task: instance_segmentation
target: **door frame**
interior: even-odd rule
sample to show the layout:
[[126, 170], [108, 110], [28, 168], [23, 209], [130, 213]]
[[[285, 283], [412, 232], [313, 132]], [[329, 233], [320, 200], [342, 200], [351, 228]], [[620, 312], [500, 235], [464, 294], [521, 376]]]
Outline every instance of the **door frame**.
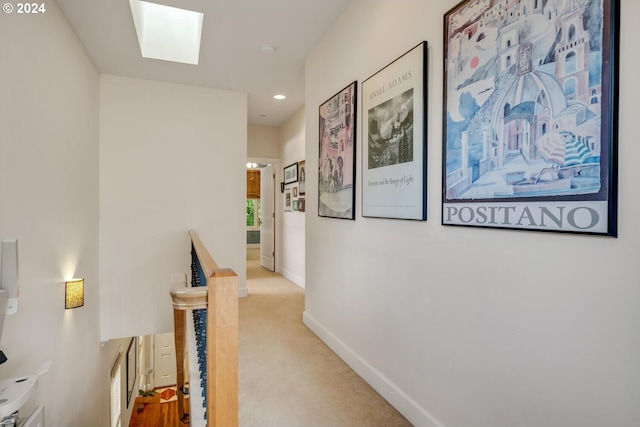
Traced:
[[[278, 240], [278, 226], [280, 203], [282, 198], [278, 189], [279, 184], [278, 179], [281, 178], [280, 163], [280, 159], [278, 158], [247, 156], [247, 162], [256, 163], [269, 164], [273, 165], [275, 174], [274, 191], [274, 212], [275, 216], [274, 221], [274, 260], [277, 260], [279, 256]], [[277, 261], [274, 261], [274, 266], [276, 273], [278, 270], [278, 266]], [[261, 240], [262, 242], [262, 235]]]

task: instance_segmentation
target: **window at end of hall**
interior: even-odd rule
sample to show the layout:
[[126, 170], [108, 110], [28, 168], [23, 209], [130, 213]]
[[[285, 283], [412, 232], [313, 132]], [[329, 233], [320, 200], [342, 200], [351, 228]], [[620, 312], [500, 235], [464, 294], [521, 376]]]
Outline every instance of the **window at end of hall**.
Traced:
[[249, 229], [258, 229], [260, 226], [260, 211], [261, 207], [260, 203], [260, 199], [256, 198], [248, 198], [246, 202], [246, 227]]

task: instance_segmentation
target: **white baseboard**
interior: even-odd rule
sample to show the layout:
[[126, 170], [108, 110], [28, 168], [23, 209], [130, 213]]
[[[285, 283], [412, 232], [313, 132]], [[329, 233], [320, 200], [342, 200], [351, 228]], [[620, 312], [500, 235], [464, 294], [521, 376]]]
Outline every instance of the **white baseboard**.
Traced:
[[277, 272], [289, 280], [303, 289], [305, 288], [305, 279], [281, 267], [278, 267]]
[[303, 314], [303, 323], [310, 329], [348, 365], [370, 385], [415, 426], [420, 427], [446, 427], [381, 373], [359, 356], [349, 347], [318, 322], [309, 314], [305, 311]]
[[238, 288], [238, 297], [241, 298], [246, 298], [248, 295], [248, 289], [246, 286], [243, 288]]

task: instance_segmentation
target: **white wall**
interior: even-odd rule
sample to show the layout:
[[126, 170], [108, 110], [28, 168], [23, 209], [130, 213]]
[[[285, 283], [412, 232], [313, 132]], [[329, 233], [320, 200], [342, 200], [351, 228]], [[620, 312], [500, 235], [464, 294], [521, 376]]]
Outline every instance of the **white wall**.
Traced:
[[[430, 1], [418, 0], [354, 0], [306, 61], [306, 159], [309, 172], [317, 169], [318, 125], [317, 106], [355, 79], [360, 83], [422, 40], [428, 41], [428, 222], [412, 222], [361, 217], [361, 161], [357, 160], [356, 222], [317, 217], [317, 180], [308, 179], [306, 231], [306, 323], [417, 426], [480, 427], [544, 426], [549, 427], [627, 427], [640, 424], [640, 278], [640, 229], [634, 214], [640, 210], [636, 161], [640, 156], [635, 124], [640, 85], [634, 77], [640, 65], [639, 55], [633, 55], [640, 30], [632, 18], [640, 15], [640, 3], [634, 0], [622, 0], [619, 144], [619, 238], [442, 226], [440, 213], [442, 140], [443, 14], [459, 0]], [[357, 132], [358, 156], [361, 151], [360, 125]]]
[[[278, 197], [276, 208], [280, 219], [277, 233], [276, 246], [276, 260], [277, 266], [276, 271], [294, 283], [303, 288], [305, 287], [305, 213], [296, 211], [284, 212], [284, 205], [283, 194], [278, 189], [276, 193]], [[282, 166], [277, 172], [276, 185], [284, 181], [283, 168], [297, 162], [305, 160], [305, 118], [304, 109], [301, 109], [282, 125], [280, 132], [281, 148], [280, 155]], [[298, 184], [288, 184], [286, 188], [298, 185]]]
[[[20, 311], [6, 318], [0, 347], [8, 357], [8, 361], [0, 366], [0, 380], [33, 373], [47, 361], [52, 361], [51, 370], [40, 377], [37, 391], [20, 413], [25, 417], [36, 405], [45, 404], [47, 426], [103, 426], [109, 423], [109, 368], [116, 350], [109, 344], [101, 348], [99, 336], [98, 268], [98, 199], [99, 77], [96, 69], [62, 15], [55, 2], [46, 1], [46, 13], [39, 15], [0, 14], [0, 239], [17, 238], [19, 251]], [[73, 310], [64, 310], [64, 280], [73, 276], [85, 278], [85, 305]]]
[[255, 158], [278, 158], [280, 151], [280, 128], [272, 126], [258, 125], [249, 124], [247, 134], [247, 156]]
[[187, 273], [190, 263], [190, 244], [188, 229], [195, 229], [219, 266], [232, 268], [239, 276], [239, 292], [246, 295], [245, 167], [247, 156], [247, 94], [106, 75], [101, 76], [100, 120], [100, 280], [101, 336], [103, 340], [119, 337], [160, 333], [173, 330], [171, 302], [169, 292], [173, 274]]

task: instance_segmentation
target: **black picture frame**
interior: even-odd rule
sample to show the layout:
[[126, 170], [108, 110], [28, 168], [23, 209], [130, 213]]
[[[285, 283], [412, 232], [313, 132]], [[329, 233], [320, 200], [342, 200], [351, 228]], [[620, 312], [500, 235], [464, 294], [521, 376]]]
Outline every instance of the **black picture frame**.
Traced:
[[133, 337], [130, 342], [128, 348], [126, 355], [126, 368], [127, 390], [127, 408], [128, 408], [134, 392], [137, 373], [137, 337]]
[[318, 204], [318, 216], [325, 217], [355, 220], [356, 144], [357, 110], [357, 81], [354, 81], [319, 106]]
[[298, 166], [299, 186], [299, 192], [300, 196], [305, 195], [306, 189], [306, 167], [305, 160], [303, 160], [298, 162]]
[[570, 2], [563, 8], [544, 7], [545, 2], [522, 2], [507, 11], [502, 3], [479, 3], [473, 0], [464, 0], [444, 14], [444, 34], [442, 224], [449, 225], [589, 234], [617, 237], [618, 138], [617, 120], [620, 0], [585, 0]]
[[293, 209], [293, 204], [292, 189], [290, 188], [286, 188], [285, 190], [284, 197], [283, 202], [284, 200], [284, 209], [283, 207], [284, 212], [291, 212]]
[[428, 60], [427, 51], [427, 42], [423, 41], [367, 79], [362, 84], [362, 216], [367, 217], [419, 220], [427, 219], [427, 79]]
[[298, 163], [296, 162], [284, 168], [284, 183], [285, 185], [299, 181], [298, 180]]

